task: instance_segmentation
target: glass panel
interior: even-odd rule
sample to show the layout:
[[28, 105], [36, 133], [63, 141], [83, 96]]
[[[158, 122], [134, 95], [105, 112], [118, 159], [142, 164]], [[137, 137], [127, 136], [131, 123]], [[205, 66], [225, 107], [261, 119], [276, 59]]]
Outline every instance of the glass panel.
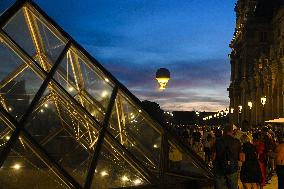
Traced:
[[19, 120], [23, 114], [24, 114], [35, 95], [42, 83], [42, 81], [31, 69], [12, 49], [8, 48], [5, 44], [0, 42], [0, 62], [1, 66], [0, 77], [1, 81], [0, 82], [0, 104], [10, 113], [17, 119]]
[[199, 177], [197, 176], [203, 177], [208, 175], [204, 170], [204, 169], [197, 165], [190, 155], [186, 153], [179, 147], [170, 142], [169, 145], [169, 171], [174, 173], [183, 175], [188, 176]]
[[155, 130], [153, 125], [142, 115], [142, 111], [133, 106], [126, 98], [119, 94], [116, 99], [115, 104], [110, 121], [110, 125], [108, 129], [119, 142], [123, 145], [134, 155], [148, 167], [152, 169], [158, 169], [160, 151], [161, 137], [160, 133]]
[[69, 99], [65, 99], [59, 91], [51, 85], [49, 85], [48, 92], [46, 92], [46, 96], [42, 97], [37, 107], [33, 113], [25, 128], [45, 149], [49, 154], [53, 158], [71, 175], [81, 184], [83, 185], [88, 169], [97, 139], [98, 132], [90, 122], [71, 104]]
[[56, 81], [60, 83], [63, 88], [67, 91], [73, 96], [75, 97], [77, 101], [83, 105], [99, 122], [103, 122], [105, 112], [110, 99], [113, 87], [112, 88], [111, 84], [108, 79], [106, 79], [100, 75], [98, 70], [96, 70], [94, 66], [92, 66], [90, 62], [86, 61], [80, 53], [76, 50], [72, 48], [66, 55], [59, 67], [54, 77]]
[[2, 150], [10, 138], [10, 137], [12, 134], [12, 126], [9, 127], [2, 119], [3, 117], [1, 116], [4, 116], [0, 114], [1, 119], [0, 120], [0, 154]]
[[66, 43], [59, 39], [62, 36], [57, 37], [58, 32], [53, 28], [52, 29], [46, 25], [46, 21], [41, 18], [36, 17], [28, 8], [24, 7], [5, 25], [4, 29], [14, 40], [17, 43], [32, 57], [47, 71], [51, 68], [52, 64], [55, 62], [59, 55], [63, 50]]
[[125, 187], [130, 186], [143, 185], [147, 184], [147, 182], [140, 173], [136, 170], [120, 155], [116, 149], [112, 147], [109, 143], [105, 142], [101, 150], [97, 166], [95, 172], [91, 189], [103, 189], [119, 187]]
[[69, 188], [62, 180], [55, 175], [52, 171], [35, 153], [20, 139], [12, 149], [0, 170], [0, 187], [7, 189], [20, 189], [24, 188], [35, 189], [48, 189], [52, 188], [57, 189]]
[[36, 53], [31, 36], [29, 30], [29, 29], [26, 23], [24, 14], [23, 9], [21, 9], [15, 14], [3, 28], [6, 33], [20, 46], [31, 56], [35, 56]]

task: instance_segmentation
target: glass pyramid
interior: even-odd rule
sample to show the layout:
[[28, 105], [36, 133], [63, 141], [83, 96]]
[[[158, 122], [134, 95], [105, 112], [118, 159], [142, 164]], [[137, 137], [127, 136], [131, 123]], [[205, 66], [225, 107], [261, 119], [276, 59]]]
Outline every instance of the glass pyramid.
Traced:
[[165, 183], [173, 181], [191, 179], [207, 181], [212, 179], [212, 173], [197, 156], [190, 149], [183, 145], [148, 114], [143, 109], [139, 100], [66, 33], [33, 2], [21, 0], [16, 2], [5, 11], [1, 12], [0, 23], [0, 117], [0, 188], [10, 189], [21, 188], [87, 188], [98, 189], [128, 187], [142, 185]]

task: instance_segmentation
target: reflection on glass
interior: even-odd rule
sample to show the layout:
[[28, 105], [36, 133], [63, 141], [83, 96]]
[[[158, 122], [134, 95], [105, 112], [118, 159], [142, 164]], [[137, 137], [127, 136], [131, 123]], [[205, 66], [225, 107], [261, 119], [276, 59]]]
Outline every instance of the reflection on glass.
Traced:
[[129, 164], [127, 162], [118, 152], [118, 151], [109, 144], [105, 142], [101, 150], [97, 166], [95, 172], [92, 184], [92, 189], [105, 189], [110, 188], [121, 187], [136, 186], [144, 184], [148, 184], [147, 182], [139, 172], [138, 172]]
[[198, 166], [195, 162], [190, 156], [190, 155], [184, 152], [181, 148], [177, 146], [172, 143], [169, 143], [169, 171], [175, 173], [184, 175], [188, 176], [192, 176], [196, 177], [198, 176], [202, 177], [207, 176], [207, 174], [202, 168]]
[[155, 130], [151, 122], [145, 118], [141, 111], [132, 104], [120, 93], [116, 99], [115, 106], [113, 110], [110, 122], [109, 130], [118, 141], [123, 145], [134, 155], [148, 167], [152, 169], [157, 169], [158, 167], [160, 148], [161, 141], [161, 137], [160, 133]]
[[77, 108], [70, 104], [69, 100], [57, 95], [56, 88], [52, 88], [52, 85], [48, 85], [51, 92], [46, 92], [46, 96], [42, 97], [37, 107], [33, 113], [25, 128], [44, 148], [50, 155], [54, 159], [71, 175], [81, 184], [83, 185], [88, 169], [97, 139], [98, 135], [98, 131], [94, 127], [88, 120], [77, 111]]
[[29, 29], [26, 22], [23, 9], [20, 9], [9, 21], [3, 28], [6, 33], [20, 46], [31, 56], [33, 57], [36, 53], [31, 36]]
[[[8, 127], [6, 123], [5, 125], [5, 122], [0, 119], [0, 154], [2, 150], [10, 139], [10, 137], [12, 134], [12, 128]], [[2, 116], [1, 113], [0, 116]]]
[[0, 85], [0, 105], [6, 109], [9, 113], [19, 120], [26, 110], [31, 102], [34, 96], [40, 87], [42, 81], [28, 65], [12, 50], [3, 43], [0, 42], [0, 57], [1, 63], [0, 80], [1, 78]]
[[44, 19], [38, 17], [30, 11], [28, 7], [24, 7], [18, 11], [16, 15], [7, 23], [3, 29], [7, 32], [9, 36], [11, 36], [14, 41], [19, 45], [32, 57], [48, 72], [64, 48], [66, 43], [61, 40], [62, 38], [58, 33], [55, 29], [49, 27]]
[[[29, 133], [36, 143], [42, 147], [50, 158], [54, 161], [82, 186], [84, 185], [99, 133], [102, 126], [94, 122], [94, 117], [99, 123], [103, 123], [114, 85], [113, 81], [104, 75], [96, 64], [87, 58], [83, 53], [72, 47], [65, 55], [50, 83], [24, 126], [25, 132]], [[130, 162], [138, 160], [146, 167], [155, 173], [158, 173], [161, 142], [160, 128], [137, 107], [135, 103], [120, 90], [113, 107], [108, 131], [136, 158], [132, 160], [125, 158], [123, 153], [112, 147], [116, 144], [109, 144], [106, 140], [99, 154], [99, 158], [91, 188], [102, 189], [114, 187], [124, 187], [148, 184], [144, 176], [139, 173]], [[0, 34], [0, 105], [19, 121], [26, 111], [42, 83], [42, 79], [46, 75], [32, 62], [25, 62], [28, 58], [21, 54], [22, 60], [15, 52], [15, 47], [8, 42], [6, 37]], [[23, 8], [14, 15], [2, 29], [43, 68], [48, 72], [64, 48], [66, 41], [54, 26], [52, 26], [27, 2]], [[68, 182], [63, 177], [59, 178], [54, 172], [57, 166], [51, 170], [45, 157], [41, 157], [30, 141], [23, 141], [20, 137], [0, 170], [0, 188], [10, 189], [25, 188], [45, 189], [54, 188], [67, 188]], [[175, 145], [171, 143], [170, 153], [177, 153], [170, 155], [170, 171], [188, 175], [206, 175], [194, 162], [191, 158]], [[8, 121], [0, 115], [2, 121], [6, 123], [0, 121], [0, 152], [10, 138], [13, 129], [6, 126]], [[68, 93], [61, 90], [57, 83], [61, 85]]]
[[0, 170], [0, 187], [7, 189], [20, 189], [24, 188], [35, 189], [48, 189], [52, 188], [57, 189], [65, 189], [69, 188], [61, 179], [57, 177], [47, 165], [30, 149], [21, 138], [12, 149]]
[[112, 91], [113, 87], [109, 80], [105, 78], [93, 64], [78, 51], [72, 48], [67, 53], [60, 65], [54, 77], [57, 82], [71, 95], [84, 107], [89, 111], [91, 115], [95, 117], [99, 122], [103, 122], [104, 115], [106, 111]]

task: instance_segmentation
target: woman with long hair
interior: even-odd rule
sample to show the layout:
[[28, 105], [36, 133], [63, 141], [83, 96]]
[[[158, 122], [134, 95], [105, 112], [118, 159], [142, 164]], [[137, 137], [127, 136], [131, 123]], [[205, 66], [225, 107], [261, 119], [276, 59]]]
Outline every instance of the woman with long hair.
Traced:
[[260, 168], [257, 157], [256, 147], [252, 144], [248, 136], [246, 134], [242, 136], [243, 143], [242, 148], [242, 152], [240, 155], [240, 160], [242, 161], [242, 165], [240, 174], [240, 178], [243, 184], [244, 188], [245, 189], [258, 189], [258, 185], [257, 184], [261, 182], [262, 178], [262, 174]]

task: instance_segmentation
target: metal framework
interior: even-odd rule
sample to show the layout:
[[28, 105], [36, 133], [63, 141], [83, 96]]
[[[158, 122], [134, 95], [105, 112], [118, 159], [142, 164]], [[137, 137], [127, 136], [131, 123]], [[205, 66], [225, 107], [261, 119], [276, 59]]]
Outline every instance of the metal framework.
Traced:
[[195, 154], [171, 135], [145, 112], [141, 106], [141, 102], [132, 94], [50, 18], [33, 2], [21, 0], [17, 2], [4, 12], [0, 18], [0, 150], [0, 186], [4, 188], [90, 188], [99, 189], [141, 185], [154, 184], [167, 181], [169, 177], [179, 177], [185, 179], [200, 179], [207, 180], [212, 178], [211, 172]]

